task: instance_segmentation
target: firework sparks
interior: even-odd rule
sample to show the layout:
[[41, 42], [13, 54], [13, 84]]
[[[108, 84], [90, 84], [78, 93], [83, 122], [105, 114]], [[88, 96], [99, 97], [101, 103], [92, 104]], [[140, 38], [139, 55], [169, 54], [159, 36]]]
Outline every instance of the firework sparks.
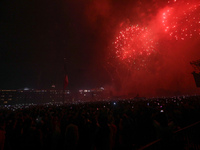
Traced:
[[156, 43], [153, 37], [152, 36], [151, 30], [147, 28], [145, 28], [139, 27], [138, 25], [136, 26], [130, 26], [128, 27], [124, 30], [120, 31], [118, 36], [116, 38], [115, 42], [113, 42], [115, 51], [115, 57], [121, 62], [125, 64], [130, 67], [134, 66], [138, 66], [135, 68], [145, 67], [146, 65], [147, 58], [154, 52], [155, 52], [155, 43]]
[[172, 3], [168, 2], [170, 6], [165, 9], [162, 14], [162, 22], [164, 29], [164, 31], [170, 35], [171, 37], [176, 39], [177, 40], [184, 40], [190, 38], [195, 37], [200, 35], [200, 2], [198, 1], [176, 1], [174, 0]]
[[[188, 61], [194, 57], [198, 57], [199, 51], [200, 25], [200, 0], [173, 0], [167, 3], [158, 1], [153, 1], [148, 3], [141, 3], [135, 7], [137, 11], [138, 18], [131, 18], [131, 15], [123, 19], [123, 23], [119, 22], [120, 29], [116, 27], [116, 30], [112, 46], [109, 46], [109, 50], [107, 54], [107, 62], [106, 67], [111, 77], [113, 86], [116, 87], [117, 91], [123, 91], [121, 93], [132, 92], [134, 88], [134, 92], [139, 91], [138, 93], [163, 93], [167, 95], [171, 93], [183, 93], [179, 91], [186, 92], [185, 87], [190, 87], [192, 90], [193, 84], [192, 79], [189, 76], [191, 70], [188, 66]], [[152, 7], [152, 3], [158, 7]], [[141, 24], [135, 26], [129, 24]], [[145, 90], [144, 87], [152, 87]], [[129, 14], [135, 14], [134, 12]], [[146, 4], [145, 7], [142, 6]]]

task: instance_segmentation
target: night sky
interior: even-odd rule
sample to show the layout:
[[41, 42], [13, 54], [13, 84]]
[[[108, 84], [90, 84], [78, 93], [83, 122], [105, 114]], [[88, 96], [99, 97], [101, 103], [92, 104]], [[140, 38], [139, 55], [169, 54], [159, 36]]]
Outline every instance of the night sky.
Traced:
[[[64, 57], [67, 61], [66, 66], [69, 79], [68, 89], [78, 89], [85, 88], [89, 89], [103, 86], [108, 87], [122, 94], [132, 93], [144, 95], [191, 94], [198, 93], [199, 89], [195, 85], [194, 80], [191, 74], [193, 70], [189, 62], [200, 58], [199, 49], [199, 36], [191, 32], [187, 33], [194, 35], [189, 39], [179, 40], [178, 34], [183, 34], [178, 29], [186, 28], [191, 23], [199, 33], [200, 29], [198, 23], [200, 6], [198, 0], [189, 1], [187, 0], [174, 2], [150, 0], [61, 0], [57, 1], [49, 0], [38, 0], [30, 1], [20, 0], [10, 1], [2, 0], [0, 3], [0, 71], [0, 89], [20, 89], [26, 87], [36, 89], [50, 89], [54, 83], [57, 89], [62, 89], [64, 78]], [[154, 36], [155, 50], [153, 49], [148, 59], [134, 54], [128, 59], [124, 58], [123, 44], [125, 45], [128, 41], [125, 42], [116, 49], [113, 43], [116, 41], [116, 37], [130, 26], [137, 26], [151, 29]], [[178, 12], [184, 12], [190, 5], [194, 11], [187, 10], [186, 15], [180, 13], [176, 13], [180, 20], [173, 19], [174, 14], [166, 10], [172, 6]], [[187, 14], [191, 14], [198, 22], [187, 20]], [[166, 11], [167, 19], [160, 18], [160, 13]], [[146, 68], [142, 67], [144, 63], [137, 66], [133, 62], [146, 62]], [[168, 28], [169, 22], [171, 26], [178, 25], [176, 32], [174, 27]], [[185, 1], [191, 2], [187, 7]], [[128, 75], [124, 72], [131, 70]], [[139, 38], [135, 37], [135, 44]], [[199, 6], [195, 10], [194, 5]], [[107, 65], [111, 63], [113, 67]], [[162, 23], [163, 19], [166, 24]], [[169, 32], [168, 36], [165, 32]], [[144, 47], [139, 45], [138, 47]]]
[[1, 52], [0, 56], [1, 66], [1, 70], [0, 89], [17, 89], [26, 87], [33, 88], [50, 88], [52, 84], [56, 84], [56, 88], [62, 88], [64, 75], [63, 59], [67, 57], [67, 70], [69, 77], [69, 88], [92, 88], [102, 86], [102, 84], [106, 82], [104, 75], [106, 73], [102, 66], [102, 62], [105, 54], [105, 47], [107, 46], [108, 42], [105, 36], [107, 37], [109, 33], [105, 29], [104, 17], [99, 14], [95, 14], [96, 9], [92, 5], [96, 2], [90, 1], [55, 1], [49, 0], [37, 1], [29, 1], [18, 0], [14, 1], [1, 1], [1, 20], [0, 29], [1, 33], [0, 44]]

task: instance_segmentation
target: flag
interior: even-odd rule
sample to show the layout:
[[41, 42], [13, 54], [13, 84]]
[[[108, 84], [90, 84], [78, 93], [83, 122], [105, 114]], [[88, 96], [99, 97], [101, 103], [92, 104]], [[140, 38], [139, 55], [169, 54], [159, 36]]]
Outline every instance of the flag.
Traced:
[[64, 88], [65, 90], [68, 84], [68, 75], [66, 75], [65, 78], [64, 84]]

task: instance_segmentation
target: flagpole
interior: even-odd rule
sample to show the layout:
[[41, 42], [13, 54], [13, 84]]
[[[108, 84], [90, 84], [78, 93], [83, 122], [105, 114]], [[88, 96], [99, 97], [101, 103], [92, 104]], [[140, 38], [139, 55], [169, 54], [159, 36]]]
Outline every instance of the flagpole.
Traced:
[[62, 91], [63, 95], [63, 99], [62, 102], [63, 100], [63, 104], [64, 106], [65, 94], [64, 84], [66, 83], [63, 83], [63, 93]]
[[63, 89], [63, 104], [64, 106], [65, 96], [65, 80], [67, 73], [65, 72], [67, 72], [66, 59], [65, 57], [64, 59], [64, 76]]

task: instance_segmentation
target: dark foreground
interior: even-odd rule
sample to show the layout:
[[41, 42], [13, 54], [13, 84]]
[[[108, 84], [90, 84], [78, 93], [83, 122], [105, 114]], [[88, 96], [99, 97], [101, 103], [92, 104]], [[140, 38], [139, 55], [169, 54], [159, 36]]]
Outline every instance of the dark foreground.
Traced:
[[200, 126], [198, 122], [200, 119], [200, 96], [180, 96], [182, 97], [160, 98], [146, 99], [142, 98], [132, 99], [117, 99], [94, 102], [89, 102], [60, 105], [62, 104], [27, 105], [1, 106], [0, 113], [0, 148], [6, 150], [13, 150], [17, 149], [24, 150], [45, 150], [74, 150], [78, 149], [97, 150], [103, 150], [148, 149], [169, 149], [173, 148], [180, 149], [199, 149], [200, 133]]

